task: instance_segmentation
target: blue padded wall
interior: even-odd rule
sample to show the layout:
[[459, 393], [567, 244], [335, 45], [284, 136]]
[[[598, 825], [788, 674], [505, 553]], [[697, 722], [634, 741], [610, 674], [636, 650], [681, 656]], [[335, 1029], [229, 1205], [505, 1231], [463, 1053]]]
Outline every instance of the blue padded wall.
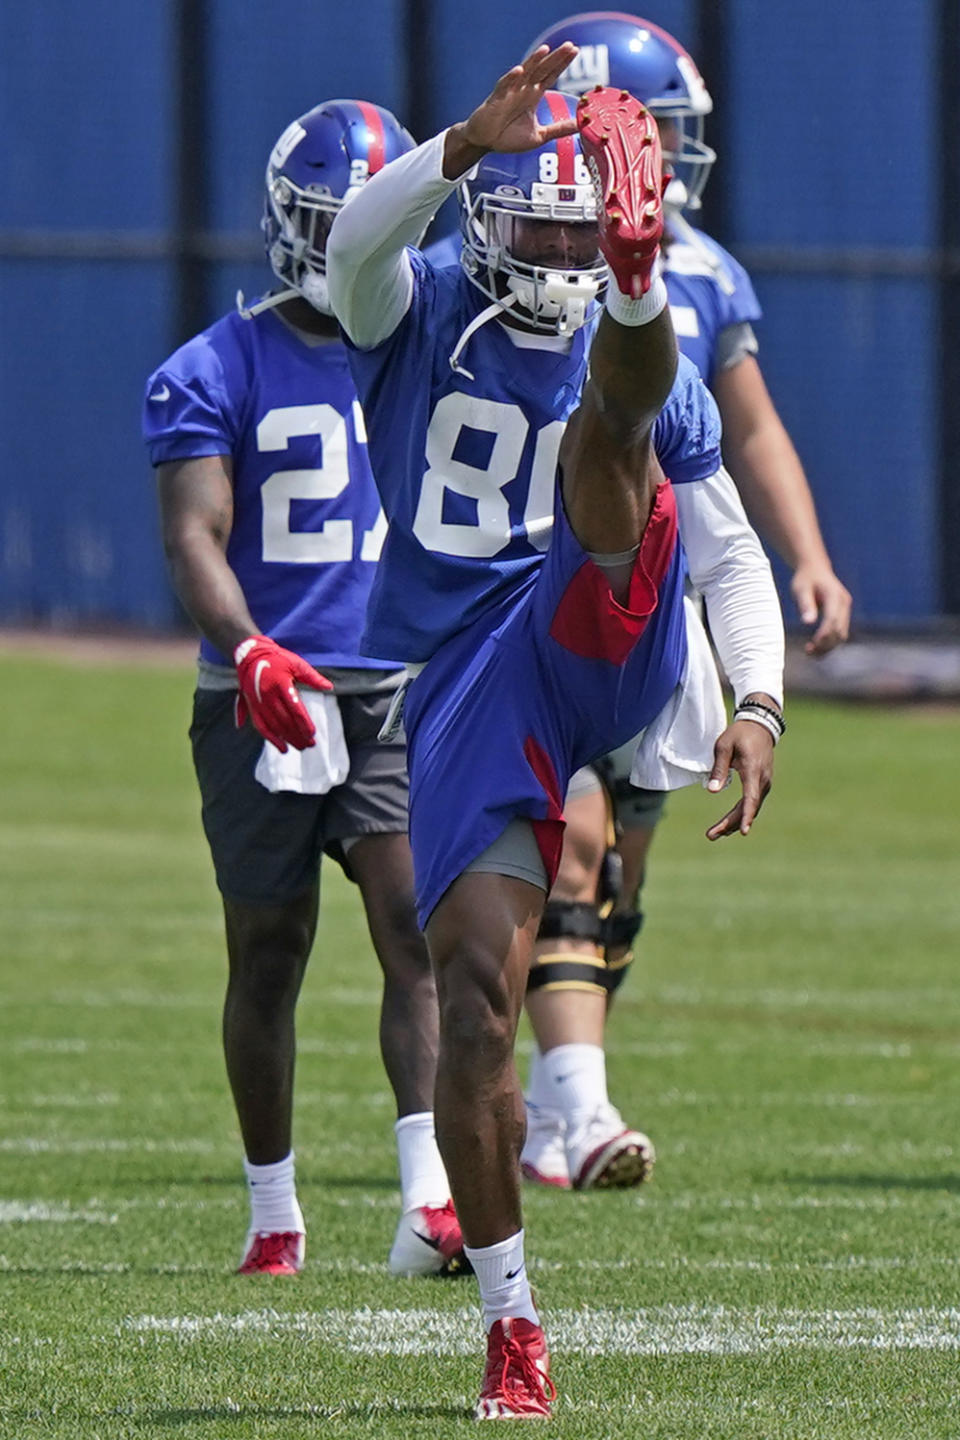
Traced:
[[[852, 587], [861, 623], [924, 622], [940, 613], [938, 281], [922, 267], [939, 238], [935, 1], [811, 0], [803, 7], [733, 0], [724, 7], [726, 55], [697, 55], [704, 77], [723, 76], [726, 114], [713, 123], [725, 144], [712, 184], [729, 187], [733, 252], [758, 260], [752, 274], [766, 315], [759, 330], [764, 374], [806, 464], [838, 570]], [[0, 7], [0, 125], [6, 158], [0, 213], [0, 622], [107, 620], [166, 627], [176, 614], [159, 557], [151, 477], [138, 433], [143, 379], [176, 342], [177, 274], [168, 246], [176, 210], [175, 7], [171, 0], [87, 0], [81, 9], [39, 0], [34, 5]], [[321, 0], [209, 0], [209, 225], [233, 259], [209, 264], [205, 321], [231, 306], [237, 286], [256, 293], [270, 278], [258, 254], [262, 175], [269, 147], [290, 118], [323, 97], [357, 93], [404, 113], [409, 103], [402, 0], [336, 7]], [[432, 46], [423, 56], [426, 114], [434, 129], [463, 116], [543, 28], [568, 11], [554, 0], [529, 0], [520, 19], [509, 0], [491, 0], [466, 28], [460, 0], [435, 0]], [[34, 230], [148, 247], [142, 258], [28, 258], [19, 253]], [[696, 0], [660, 0], [648, 17], [694, 46], [700, 7]], [[892, 275], [905, 256], [916, 273]]]

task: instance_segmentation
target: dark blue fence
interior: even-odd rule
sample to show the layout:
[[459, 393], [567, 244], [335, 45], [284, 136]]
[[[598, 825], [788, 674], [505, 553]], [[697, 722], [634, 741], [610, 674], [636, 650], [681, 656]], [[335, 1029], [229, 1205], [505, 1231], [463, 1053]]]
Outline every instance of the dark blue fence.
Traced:
[[[569, 12], [557, 3], [490, 1], [479, 12], [453, 0], [371, 0], [339, 7], [322, 0], [169, 0], [159, 3], [89, 0], [79, 9], [41, 0], [0, 13], [0, 131], [5, 158], [0, 220], [0, 623], [113, 621], [164, 628], [176, 622], [157, 540], [152, 481], [139, 436], [139, 407], [145, 374], [180, 340], [187, 313], [198, 327], [230, 306], [238, 286], [255, 293], [266, 283], [257, 234], [265, 154], [288, 120], [323, 97], [360, 94], [434, 129], [463, 115], [542, 27]], [[956, 606], [942, 559], [960, 551], [943, 540], [943, 516], [956, 513], [957, 461], [944, 443], [951, 422], [942, 393], [941, 299], [956, 256], [943, 250], [943, 63], [936, 48], [944, 4], [926, 0], [905, 7], [890, 0], [811, 0], [802, 7], [729, 0], [721, 27], [706, 0], [658, 0], [649, 16], [694, 48], [707, 36], [711, 53], [697, 53], [709, 85], [713, 69], [725, 105], [711, 132], [723, 150], [713, 180], [726, 241], [750, 266], [766, 315], [759, 337], [766, 378], [805, 461], [837, 567], [853, 590], [861, 623], [927, 623]], [[182, 133], [185, 94], [203, 107], [195, 139]], [[203, 20], [203, 45], [183, 50], [197, 16]], [[184, 310], [184, 264], [193, 265], [192, 303]], [[955, 164], [960, 141], [945, 154]]]

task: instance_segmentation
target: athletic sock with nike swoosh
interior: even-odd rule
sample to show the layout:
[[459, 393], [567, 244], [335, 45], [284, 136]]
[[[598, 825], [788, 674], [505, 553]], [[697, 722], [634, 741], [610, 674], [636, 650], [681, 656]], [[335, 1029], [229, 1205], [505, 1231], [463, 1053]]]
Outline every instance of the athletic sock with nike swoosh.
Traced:
[[596, 1113], [608, 1105], [605, 1054], [600, 1046], [581, 1043], [559, 1045], [541, 1056], [541, 1093], [546, 1093], [548, 1106], [560, 1112], [569, 1131], [574, 1131], [591, 1120]]
[[491, 1246], [476, 1248], [464, 1245], [464, 1250], [472, 1265], [479, 1284], [485, 1329], [489, 1333], [496, 1321], [511, 1317], [522, 1317], [538, 1327], [541, 1323], [530, 1291], [524, 1256], [524, 1233], [522, 1229], [514, 1235]]
[[405, 1213], [423, 1206], [442, 1207], [449, 1201], [451, 1193], [447, 1176], [436, 1142], [433, 1112], [420, 1112], [401, 1117], [394, 1125], [396, 1137], [401, 1186], [401, 1209]]

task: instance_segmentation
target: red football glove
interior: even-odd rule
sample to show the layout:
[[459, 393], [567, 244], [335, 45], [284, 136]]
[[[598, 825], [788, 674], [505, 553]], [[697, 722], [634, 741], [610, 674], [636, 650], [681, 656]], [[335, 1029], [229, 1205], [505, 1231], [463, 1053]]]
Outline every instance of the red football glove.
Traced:
[[297, 691], [298, 683], [322, 691], [332, 691], [332, 684], [299, 656], [283, 648], [266, 636], [253, 636], [240, 643], [234, 651], [240, 690], [236, 700], [235, 717], [237, 728], [242, 727], [248, 717], [258, 732], [284, 754], [289, 744], [301, 751], [314, 745], [315, 727]]

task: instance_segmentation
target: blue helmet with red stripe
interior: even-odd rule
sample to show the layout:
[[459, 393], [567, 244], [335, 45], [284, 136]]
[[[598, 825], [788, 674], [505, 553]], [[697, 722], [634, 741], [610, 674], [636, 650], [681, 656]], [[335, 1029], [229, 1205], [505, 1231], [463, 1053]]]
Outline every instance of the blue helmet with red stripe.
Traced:
[[414, 148], [414, 141], [390, 111], [369, 102], [349, 99], [323, 102], [291, 123], [277, 141], [268, 160], [263, 228], [269, 262], [277, 278], [324, 313], [330, 313], [325, 283], [325, 246], [333, 218], [352, 193], [390, 161]]
[[[537, 150], [518, 154], [488, 153], [460, 185], [461, 263], [471, 282], [528, 328], [562, 334], [583, 324], [592, 313], [607, 274], [599, 251], [595, 198], [577, 134], [556, 139]], [[538, 105], [537, 118], [544, 126], [575, 114], [576, 101], [556, 92], [547, 92]]]
[[682, 188], [675, 183], [665, 197], [668, 203], [696, 208], [716, 155], [703, 141], [703, 118], [713, 110], [712, 100], [692, 58], [673, 36], [647, 19], [621, 12], [597, 11], [575, 14], [550, 26], [530, 45], [530, 51], [545, 44], [553, 48], [569, 40], [577, 45], [580, 51], [556, 83], [559, 91], [578, 96], [598, 85], [625, 89], [643, 103], [658, 120], [664, 162]]

